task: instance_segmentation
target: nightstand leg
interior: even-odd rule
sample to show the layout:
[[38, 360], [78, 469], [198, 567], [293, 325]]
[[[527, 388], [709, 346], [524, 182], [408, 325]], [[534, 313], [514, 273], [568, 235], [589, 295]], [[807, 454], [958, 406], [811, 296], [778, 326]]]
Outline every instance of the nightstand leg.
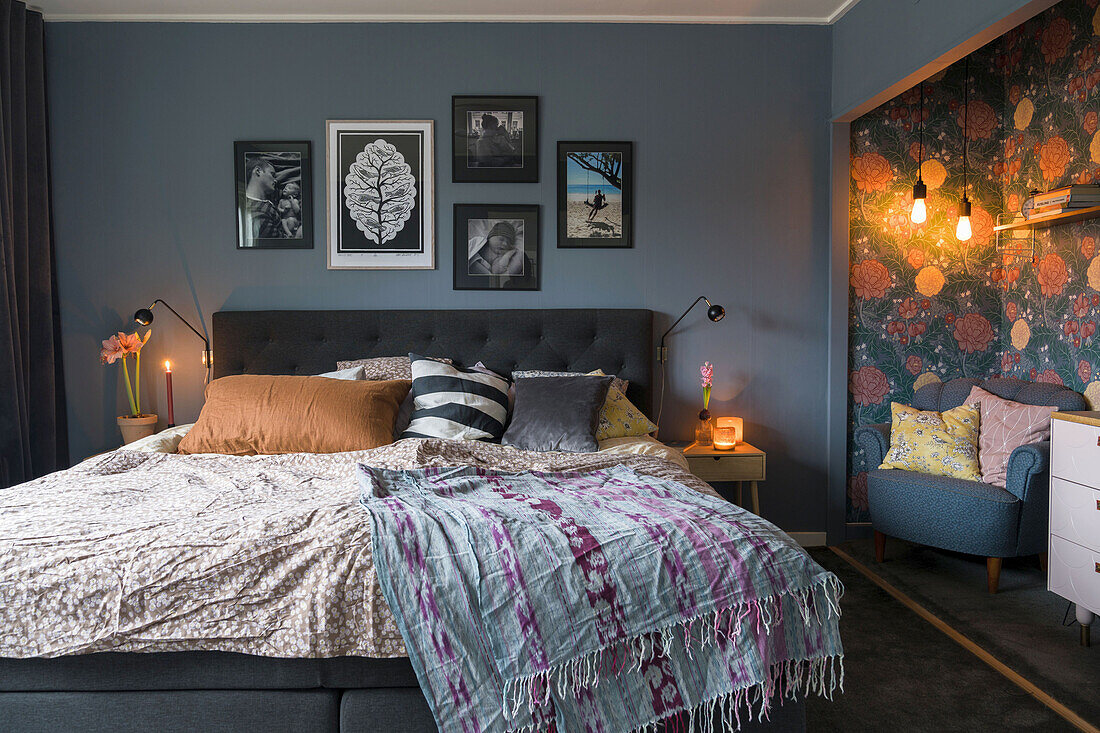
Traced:
[[1076, 604], [1076, 618], [1080, 625], [1080, 641], [1081, 645], [1086, 647], [1090, 646], [1090, 628], [1095, 616], [1090, 610], [1083, 607], [1080, 604]]
[[753, 511], [756, 515], [760, 516], [760, 510], [758, 490], [758, 481], [751, 481], [751, 492]]
[[743, 484], [742, 480], [737, 482], [736, 495], [737, 499], [736, 502], [739, 507], [743, 507]]

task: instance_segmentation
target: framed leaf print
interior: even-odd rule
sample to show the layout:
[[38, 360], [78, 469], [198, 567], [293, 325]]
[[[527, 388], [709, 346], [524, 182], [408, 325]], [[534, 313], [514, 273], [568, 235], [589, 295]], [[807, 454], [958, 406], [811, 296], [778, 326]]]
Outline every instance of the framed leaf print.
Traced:
[[329, 120], [326, 124], [327, 167], [326, 180], [328, 207], [328, 269], [434, 269], [434, 123], [430, 120], [394, 121], [347, 121]]

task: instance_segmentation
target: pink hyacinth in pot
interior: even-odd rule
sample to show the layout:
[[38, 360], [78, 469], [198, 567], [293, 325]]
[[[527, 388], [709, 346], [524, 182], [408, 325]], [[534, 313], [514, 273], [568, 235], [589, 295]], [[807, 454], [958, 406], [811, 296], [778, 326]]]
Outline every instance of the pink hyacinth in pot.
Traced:
[[704, 406], [699, 415], [700, 422], [696, 429], [696, 442], [703, 445], [710, 444], [712, 436], [711, 416], [709, 412], [709, 403], [713, 380], [713, 365], [708, 361], [703, 364], [700, 369]]
[[[129, 334], [118, 332], [102, 342], [100, 356], [102, 364], [113, 364], [120, 359], [131, 414], [117, 417], [126, 444], [154, 432], [157, 418], [156, 414], [145, 414], [141, 412], [140, 391], [140, 353], [152, 333], [150, 329], [142, 337], [135, 333]], [[134, 378], [131, 382], [128, 361], [132, 358], [134, 362]]]

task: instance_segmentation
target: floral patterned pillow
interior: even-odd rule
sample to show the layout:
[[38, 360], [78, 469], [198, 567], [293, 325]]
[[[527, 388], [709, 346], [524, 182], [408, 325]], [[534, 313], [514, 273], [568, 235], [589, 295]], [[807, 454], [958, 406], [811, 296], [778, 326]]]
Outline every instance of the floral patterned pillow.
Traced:
[[892, 420], [889, 452], [879, 468], [908, 470], [922, 473], [976, 481], [982, 480], [978, 455], [980, 408], [977, 404], [965, 405], [943, 412], [923, 411], [895, 402], [891, 402]]
[[[583, 373], [577, 372], [538, 370], [525, 370], [523, 371], [516, 371], [512, 373], [513, 380], [520, 378], [543, 377], [572, 376], [578, 375]], [[625, 395], [629, 384], [629, 380], [624, 380], [612, 374], [611, 388], [616, 389]], [[597, 369], [585, 374], [588, 376], [607, 376], [601, 369]]]
[[607, 396], [599, 414], [596, 435], [597, 442], [613, 438], [644, 436], [656, 430], [657, 426], [648, 419], [638, 408], [634, 406], [622, 392], [612, 387], [608, 391]]
[[[364, 370], [364, 376], [359, 378], [371, 381], [381, 381], [402, 379], [407, 380], [412, 380], [411, 362], [407, 354], [403, 356], [369, 358], [337, 362], [338, 371], [362, 366]], [[435, 360], [448, 364], [453, 364], [450, 359], [440, 358]]]

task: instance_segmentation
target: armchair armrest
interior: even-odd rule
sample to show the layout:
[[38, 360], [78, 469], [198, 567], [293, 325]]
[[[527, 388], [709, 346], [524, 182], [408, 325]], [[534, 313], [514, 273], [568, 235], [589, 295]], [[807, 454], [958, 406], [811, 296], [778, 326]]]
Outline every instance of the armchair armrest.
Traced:
[[857, 445], [864, 450], [866, 458], [866, 466], [868, 470], [875, 469], [883, 462], [889, 449], [890, 431], [891, 425], [887, 424], [875, 424], [860, 426], [854, 432], [853, 436]]
[[1021, 446], [1015, 449], [1010, 456], [1007, 468], [1006, 489], [1021, 500], [1020, 515], [1016, 555], [1026, 555], [1045, 552], [1048, 540], [1049, 478], [1050, 441]]
[[1006, 489], [1027, 504], [1042, 498], [1044, 505], [1048, 497], [1048, 485], [1046, 481], [1049, 471], [1050, 441], [1044, 441], [1039, 443], [1019, 446], [1011, 453], [1007, 466]]

